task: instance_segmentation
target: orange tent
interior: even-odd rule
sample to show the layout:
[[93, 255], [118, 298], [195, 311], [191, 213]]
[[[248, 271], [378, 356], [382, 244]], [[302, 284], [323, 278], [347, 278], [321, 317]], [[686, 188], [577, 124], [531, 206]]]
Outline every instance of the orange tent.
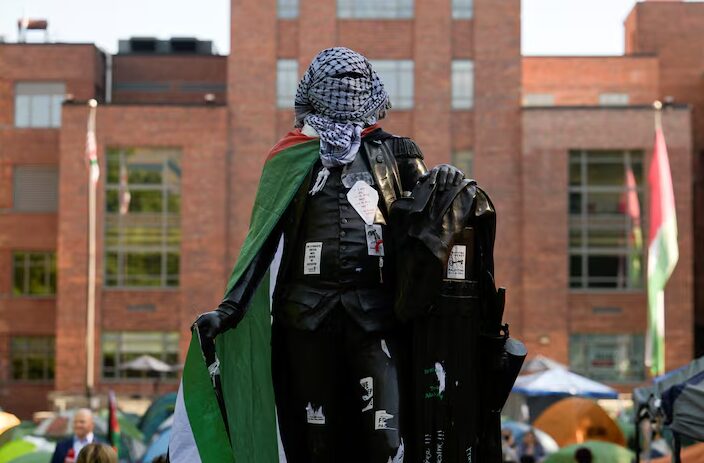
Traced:
[[[704, 443], [700, 443], [683, 448], [680, 455], [682, 463], [699, 463], [704, 462]], [[671, 463], [671, 456], [666, 456], [651, 460], [651, 463]]]
[[609, 442], [624, 446], [626, 442], [624, 435], [618, 426], [598, 404], [591, 400], [577, 397], [570, 397], [561, 400], [548, 407], [535, 421], [533, 425], [552, 436], [560, 447], [584, 442], [588, 440], [597, 440]]

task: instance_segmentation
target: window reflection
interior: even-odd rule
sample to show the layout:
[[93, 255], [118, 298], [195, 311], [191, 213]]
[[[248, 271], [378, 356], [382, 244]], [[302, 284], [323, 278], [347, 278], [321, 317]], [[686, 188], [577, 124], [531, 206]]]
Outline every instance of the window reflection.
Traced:
[[161, 373], [150, 371], [141, 371], [126, 369], [123, 365], [144, 355], [150, 356], [171, 366], [176, 366], [178, 362], [178, 333], [174, 332], [105, 332], [102, 336], [102, 377], [108, 379], [135, 379], [152, 380], [156, 378], [177, 378], [177, 368], [172, 372]]
[[105, 198], [105, 285], [110, 286], [133, 287], [163, 287], [178, 286], [181, 236], [180, 217], [180, 151], [168, 148], [110, 148], [107, 154], [107, 174]]
[[616, 289], [639, 288], [643, 287], [643, 217], [641, 213], [643, 202], [643, 154], [639, 151], [572, 151], [569, 157], [569, 206], [570, 286], [574, 288], [607, 288]]

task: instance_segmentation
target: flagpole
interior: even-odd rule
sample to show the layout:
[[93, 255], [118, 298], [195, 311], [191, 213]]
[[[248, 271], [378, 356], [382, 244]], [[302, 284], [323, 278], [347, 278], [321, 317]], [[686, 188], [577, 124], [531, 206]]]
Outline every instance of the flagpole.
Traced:
[[88, 215], [89, 221], [88, 228], [88, 280], [87, 284], [86, 351], [86, 392], [90, 407], [92, 405], [94, 386], [95, 332], [95, 292], [96, 270], [96, 207], [97, 185], [97, 160], [92, 157], [97, 155], [95, 144], [95, 122], [97, 102], [94, 98], [88, 102], [90, 108], [89, 112], [87, 142], [87, 147], [89, 159], [89, 182]]
[[655, 120], [655, 125], [656, 131], [661, 131], [662, 129], [662, 113], [663, 105], [661, 101], [657, 100], [653, 102], [653, 107], [655, 110], [654, 116]]

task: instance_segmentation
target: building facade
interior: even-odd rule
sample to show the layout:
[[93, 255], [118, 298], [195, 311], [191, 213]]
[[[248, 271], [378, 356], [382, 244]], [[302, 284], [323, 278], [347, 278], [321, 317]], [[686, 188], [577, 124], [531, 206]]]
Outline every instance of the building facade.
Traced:
[[[691, 18], [704, 14], [704, 5], [650, 2], [637, 5], [625, 24], [629, 46], [625, 56], [593, 58], [520, 57], [520, 0], [336, 0], [232, 0], [230, 56], [214, 55], [208, 41], [136, 38], [121, 42], [118, 54], [110, 57], [91, 44], [0, 44], [0, 270], [0, 385], [0, 406], [24, 416], [50, 406], [48, 398], [85, 392], [87, 269], [87, 173], [84, 157], [88, 98], [99, 100], [96, 129], [101, 176], [98, 185], [97, 296], [95, 380], [99, 393], [111, 388], [122, 394], [148, 394], [177, 388], [177, 373], [157, 378], [124, 368], [128, 361], [146, 353], [175, 366], [182, 362], [190, 339], [189, 328], [196, 315], [217, 305], [247, 229], [250, 211], [261, 168], [271, 146], [292, 127], [295, 86], [315, 53], [330, 46], [347, 46], [366, 55], [381, 75], [395, 105], [382, 125], [390, 132], [415, 138], [430, 166], [449, 161], [461, 167], [490, 193], [499, 215], [496, 257], [497, 283], [508, 288], [506, 317], [513, 335], [525, 341], [532, 353], [543, 353], [601, 380], [628, 387], [647, 378], [641, 360], [645, 327], [644, 252], [629, 241], [633, 219], [621, 209], [627, 171], [632, 172], [643, 218], [648, 216], [644, 183], [653, 137], [653, 114], [649, 106], [655, 98], [676, 97], [663, 116], [675, 183], [680, 241], [680, 262], [668, 288], [667, 367], [679, 366], [693, 357], [695, 265], [694, 213], [702, 179], [695, 155], [702, 146], [698, 107], [704, 86], [701, 69], [680, 82], [683, 73], [664, 69], [661, 52], [676, 46], [663, 36], [651, 7]], [[667, 56], [665, 61], [684, 69], [694, 57]], [[688, 24], [687, 34], [697, 34], [698, 23]], [[641, 275], [633, 269], [640, 258]]]

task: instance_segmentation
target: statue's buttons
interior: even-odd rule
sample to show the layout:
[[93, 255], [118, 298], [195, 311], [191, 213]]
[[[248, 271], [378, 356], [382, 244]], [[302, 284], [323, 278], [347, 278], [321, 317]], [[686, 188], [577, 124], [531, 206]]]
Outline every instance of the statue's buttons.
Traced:
[[346, 224], [348, 223], [348, 219], [346, 218], [342, 218], [341, 221], [342, 224]]
[[376, 156], [376, 159], [377, 163], [382, 163], [383, 161], [383, 156], [380, 154]]
[[343, 199], [347, 196], [343, 193], [339, 193], [338, 197], [340, 198], [338, 199]]
[[340, 234], [341, 238], [342, 237], [346, 236], [346, 232], [345, 231], [341, 231]]

